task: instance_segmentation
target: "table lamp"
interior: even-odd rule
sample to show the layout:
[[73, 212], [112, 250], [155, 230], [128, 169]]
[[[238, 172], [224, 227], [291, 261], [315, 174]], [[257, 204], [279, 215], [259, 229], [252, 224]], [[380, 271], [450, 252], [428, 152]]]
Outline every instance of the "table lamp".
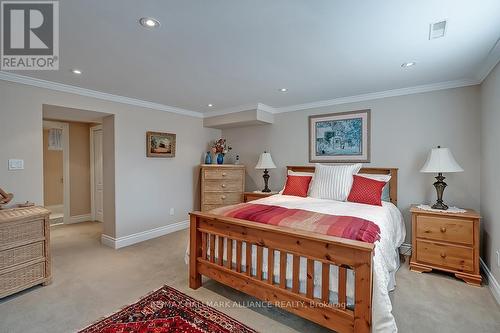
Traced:
[[437, 148], [433, 148], [429, 154], [425, 163], [420, 172], [427, 173], [438, 173], [437, 180], [433, 185], [435, 186], [437, 193], [437, 202], [431, 207], [434, 209], [447, 210], [448, 206], [443, 202], [443, 192], [447, 185], [444, 181], [445, 177], [441, 174], [443, 173], [460, 172], [464, 171], [456, 161], [453, 156], [451, 152], [448, 148], [441, 148], [439, 145]]
[[264, 192], [271, 192], [271, 191], [268, 187], [268, 181], [270, 177], [269, 174], [268, 169], [272, 169], [276, 168], [276, 166], [273, 161], [270, 153], [267, 153], [266, 151], [260, 155], [257, 165], [256, 164], [255, 169], [264, 169], [264, 173], [263, 176], [265, 184], [265, 188], [261, 191]]

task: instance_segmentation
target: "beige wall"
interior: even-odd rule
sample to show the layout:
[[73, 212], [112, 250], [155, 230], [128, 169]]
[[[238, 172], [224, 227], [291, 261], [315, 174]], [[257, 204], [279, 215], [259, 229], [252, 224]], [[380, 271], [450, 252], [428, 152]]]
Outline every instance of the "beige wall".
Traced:
[[89, 214], [91, 213], [90, 174], [90, 129], [89, 124], [85, 123], [71, 122], [69, 125], [69, 161], [70, 165], [69, 169], [70, 175], [70, 216], [75, 216]]
[[49, 129], [43, 129], [43, 168], [44, 200], [44, 206], [62, 205], [64, 201], [63, 180], [63, 150], [48, 150], [48, 137]]
[[[110, 205], [105, 206], [105, 217], [115, 213], [116, 226], [107, 226], [105, 221], [105, 233], [112, 237], [121, 237], [186, 220], [198, 197], [196, 172], [208, 142], [220, 136], [220, 131], [202, 128], [202, 119], [139, 107], [14, 83], [0, 81], [0, 142], [9, 142], [0, 146], [0, 184], [7, 190], [14, 193], [19, 200], [30, 200], [39, 204], [43, 204], [42, 111], [42, 104], [57, 105], [78, 109], [97, 111], [113, 115], [110, 124], [114, 118], [114, 131], [106, 133], [106, 122], [104, 122], [104, 141], [112, 134], [113, 138], [104, 145], [114, 144], [114, 180], [106, 179], [106, 170], [113, 167], [105, 163], [105, 191], [115, 191], [115, 212], [106, 211], [114, 208]], [[171, 159], [149, 158], [145, 157], [145, 134], [147, 130], [177, 133], [177, 148], [176, 157]], [[8, 158], [19, 158], [25, 160], [25, 169], [21, 171], [7, 171]], [[174, 216], [169, 215], [169, 208], [175, 208]], [[114, 181], [114, 190], [110, 187]]]
[[301, 165], [308, 164], [308, 116], [312, 115], [366, 109], [372, 109], [371, 138], [371, 166], [399, 168], [399, 180], [398, 193], [399, 207], [404, 213], [409, 241], [411, 232], [408, 208], [414, 203], [432, 202], [437, 199], [433, 185], [435, 175], [423, 174], [419, 172], [431, 148], [439, 145], [450, 148], [465, 172], [445, 175], [449, 186], [445, 192], [444, 199], [449, 204], [479, 209], [480, 135], [479, 86], [468, 87], [402, 96], [286, 113], [275, 114], [274, 124], [231, 129], [223, 129], [222, 134], [233, 147], [232, 155], [239, 154], [242, 163], [247, 164], [247, 188], [251, 190], [263, 188], [262, 172], [254, 169], [259, 153], [267, 150], [271, 152], [274, 161], [278, 168], [270, 171], [270, 187], [275, 190], [281, 189], [284, 181], [286, 165]]
[[496, 251], [500, 251], [500, 181], [499, 173], [500, 153], [500, 65], [497, 65], [484, 82], [481, 87], [481, 213], [483, 217], [482, 226], [483, 231], [482, 244], [483, 252], [482, 256], [497, 281], [500, 281], [500, 268], [497, 263]]

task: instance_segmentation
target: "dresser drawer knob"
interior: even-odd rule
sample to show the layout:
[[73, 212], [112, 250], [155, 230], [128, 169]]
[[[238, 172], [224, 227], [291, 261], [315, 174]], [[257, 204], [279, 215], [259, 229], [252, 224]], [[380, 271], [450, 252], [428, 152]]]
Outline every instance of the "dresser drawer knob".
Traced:
[[227, 175], [227, 173], [223, 172], [222, 175], [223, 177]]
[[441, 227], [440, 231], [443, 233], [447, 232], [446, 231], [446, 228], [445, 227]]
[[440, 255], [442, 258], [446, 258], [446, 253], [442, 252], [441, 251]]
[[221, 196], [222, 199], [226, 199], [226, 196], [224, 195]]
[[224, 188], [227, 186], [224, 184], [222, 184], [221, 187]]

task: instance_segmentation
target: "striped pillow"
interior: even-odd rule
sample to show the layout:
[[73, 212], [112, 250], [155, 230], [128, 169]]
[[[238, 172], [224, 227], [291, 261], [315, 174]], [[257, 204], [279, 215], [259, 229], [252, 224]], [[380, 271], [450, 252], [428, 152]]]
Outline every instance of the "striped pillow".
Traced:
[[358, 173], [362, 166], [362, 164], [328, 166], [319, 164], [316, 164], [314, 178], [310, 196], [314, 198], [327, 199], [341, 201], [346, 201], [351, 189], [353, 181], [353, 174]]

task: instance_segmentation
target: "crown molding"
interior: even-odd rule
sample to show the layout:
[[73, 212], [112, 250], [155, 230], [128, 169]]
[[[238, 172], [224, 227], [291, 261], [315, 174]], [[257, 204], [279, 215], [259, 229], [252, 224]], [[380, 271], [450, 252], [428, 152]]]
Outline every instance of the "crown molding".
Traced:
[[472, 79], [449, 81], [423, 85], [377, 92], [351, 96], [332, 99], [283, 107], [275, 108], [275, 113], [291, 112], [309, 109], [331, 106], [350, 103], [373, 100], [377, 99], [407, 95], [448, 89], [468, 86], [480, 84], [480, 81]]
[[235, 113], [252, 110], [260, 110], [274, 114], [275, 112], [276, 114], [276, 110], [275, 108], [262, 103], [256, 103], [252, 104], [246, 104], [219, 110], [211, 111], [204, 113], [204, 118], [206, 118], [223, 115], [234, 113]]
[[500, 37], [495, 44], [491, 49], [485, 59], [481, 64], [481, 65], [476, 73], [476, 77], [479, 82], [483, 82], [496, 65], [500, 62]]
[[162, 111], [200, 118], [203, 118], [203, 114], [199, 112], [184, 109], [161, 104], [112, 94], [102, 92], [64, 84], [20, 75], [8, 72], [0, 71], [0, 80], [33, 86], [67, 93], [109, 101]]

